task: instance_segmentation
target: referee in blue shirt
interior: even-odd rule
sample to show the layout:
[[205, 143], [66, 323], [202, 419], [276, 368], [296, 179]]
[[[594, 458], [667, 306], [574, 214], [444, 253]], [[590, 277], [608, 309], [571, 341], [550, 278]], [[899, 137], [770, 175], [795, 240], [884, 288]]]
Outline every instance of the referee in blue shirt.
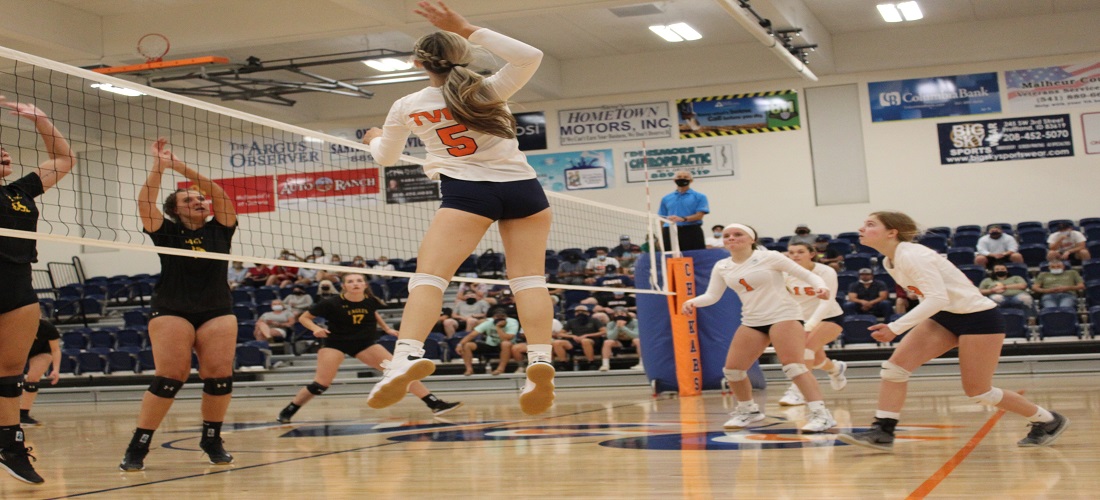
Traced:
[[[709, 204], [706, 195], [693, 190], [689, 187], [693, 180], [691, 173], [686, 170], [679, 170], [673, 178], [678, 188], [661, 199], [658, 215], [676, 223], [678, 227], [678, 239], [680, 251], [706, 249], [705, 240], [702, 225], [702, 219], [709, 211]], [[665, 250], [671, 250], [669, 230], [666, 224], [662, 231]]]

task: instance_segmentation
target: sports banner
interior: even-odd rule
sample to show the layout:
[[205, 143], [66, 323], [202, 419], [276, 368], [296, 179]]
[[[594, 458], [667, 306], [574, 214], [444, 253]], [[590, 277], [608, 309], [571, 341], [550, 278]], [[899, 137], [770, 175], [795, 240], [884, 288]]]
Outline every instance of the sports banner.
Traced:
[[1054, 66], [1010, 71], [1005, 71], [1006, 89], [1009, 111], [1031, 111], [1039, 109], [1096, 104], [1100, 103], [1100, 61], [1073, 65]]
[[422, 167], [418, 165], [411, 166], [397, 166], [384, 168], [384, 174], [386, 183], [385, 198], [387, 204], [400, 204], [425, 201], [438, 201], [440, 196], [439, 182], [431, 180], [425, 175]]
[[800, 121], [797, 92], [793, 90], [784, 90], [682, 99], [677, 100], [680, 138], [695, 138], [777, 131], [796, 130], [800, 128]]
[[[274, 176], [255, 176], [249, 177], [218, 179], [212, 181], [222, 187], [226, 194], [233, 202], [237, 214], [270, 212], [275, 211]], [[193, 183], [189, 181], [182, 181], [177, 184], [179, 189], [189, 188]]]
[[277, 192], [279, 206], [291, 209], [307, 210], [311, 204], [329, 204], [347, 206], [360, 206], [377, 200], [379, 190], [379, 173], [377, 168], [287, 174], [277, 176]]
[[546, 118], [544, 112], [538, 112], [516, 113], [513, 115], [517, 123], [517, 139], [519, 143], [519, 149], [522, 151], [543, 150], [547, 149], [546, 126]]
[[1100, 154], [1100, 113], [1082, 113], [1081, 117], [1082, 127], [1082, 131], [1085, 142], [1085, 148], [1086, 154]]
[[973, 74], [877, 82], [868, 83], [872, 122], [878, 122], [979, 114], [1001, 112], [1001, 106], [997, 73]]
[[566, 191], [608, 188], [614, 186], [614, 174], [611, 149], [534, 155], [528, 155], [528, 162], [534, 169], [543, 188], [556, 192]]
[[1053, 115], [937, 124], [942, 164], [974, 163], [1062, 157], [1073, 156], [1073, 141], [1069, 114]]
[[694, 178], [708, 177], [735, 176], [735, 164], [736, 152], [734, 143], [702, 144], [688, 146], [658, 147], [642, 150], [628, 150], [623, 152], [623, 160], [626, 170], [626, 182], [631, 183], [647, 181], [647, 170], [649, 180], [663, 180], [672, 179], [677, 171], [682, 169], [690, 171]]
[[639, 140], [672, 137], [672, 128], [668, 102], [651, 103], [605, 106], [600, 107], [564, 110], [559, 111], [559, 142], [561, 146], [620, 141]]

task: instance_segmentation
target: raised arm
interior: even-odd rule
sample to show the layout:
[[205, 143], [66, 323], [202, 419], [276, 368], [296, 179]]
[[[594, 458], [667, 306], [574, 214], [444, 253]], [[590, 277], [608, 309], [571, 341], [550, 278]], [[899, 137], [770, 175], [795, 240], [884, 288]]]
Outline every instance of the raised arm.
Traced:
[[224, 225], [231, 227], [236, 225], [237, 217], [234, 204], [222, 187], [197, 171], [191, 168], [168, 149], [167, 139], [162, 137], [153, 143], [154, 169], [159, 164], [163, 164], [162, 169], [172, 169], [193, 183], [198, 190], [209, 195], [215, 220]]
[[33, 104], [9, 102], [5, 97], [0, 96], [0, 106], [11, 109], [11, 114], [17, 116], [31, 120], [44, 142], [49, 159], [45, 161], [35, 170], [41, 181], [44, 191], [56, 185], [58, 181], [71, 171], [75, 164], [76, 160], [68, 142], [47, 116]]
[[159, 160], [154, 160], [153, 167], [138, 194], [138, 209], [144, 230], [150, 233], [156, 232], [163, 224], [164, 216], [157, 204], [157, 200], [162, 180], [165, 164]]

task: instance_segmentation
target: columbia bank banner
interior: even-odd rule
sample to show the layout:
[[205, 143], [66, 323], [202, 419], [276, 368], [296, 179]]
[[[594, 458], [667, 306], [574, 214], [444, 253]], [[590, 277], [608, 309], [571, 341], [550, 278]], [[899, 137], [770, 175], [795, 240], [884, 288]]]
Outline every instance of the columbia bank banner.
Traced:
[[1071, 106], [1088, 105], [1100, 103], [1100, 61], [1082, 64], [1046, 67], [1009, 71], [1005, 71], [1006, 89], [1009, 111], [1032, 111], [1038, 109]]
[[997, 72], [976, 74], [877, 82], [868, 83], [872, 122], [880, 122], [1001, 112], [999, 87]]
[[1025, 117], [937, 124], [942, 164], [974, 163], [1064, 157], [1073, 156], [1073, 141], [1069, 114]]

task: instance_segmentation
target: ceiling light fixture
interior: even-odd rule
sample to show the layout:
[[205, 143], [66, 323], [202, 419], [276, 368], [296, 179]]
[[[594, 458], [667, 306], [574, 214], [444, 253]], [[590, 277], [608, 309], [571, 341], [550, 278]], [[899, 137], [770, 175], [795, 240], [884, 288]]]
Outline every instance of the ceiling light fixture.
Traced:
[[703, 36], [688, 24], [682, 22], [669, 25], [654, 25], [649, 27], [649, 29], [664, 39], [669, 42], [676, 42], [698, 40]]
[[917, 2], [915, 1], [905, 1], [897, 4], [897, 9], [900, 10], [902, 15], [906, 21], [915, 21], [923, 18], [923, 14]]
[[131, 97], [146, 95], [138, 91], [113, 85], [108, 83], [94, 83], [90, 85], [93, 88], [126, 96]]
[[409, 70], [414, 65], [410, 62], [394, 58], [384, 58], [382, 59], [370, 59], [362, 61], [366, 65], [376, 70], [384, 72], [401, 71]]
[[915, 21], [923, 18], [923, 14], [917, 1], [907, 1], [896, 4], [881, 4], [877, 5], [877, 9], [884, 20], [889, 23], [893, 23], [905, 21]]
[[425, 74], [422, 73], [416, 76], [411, 76], [388, 78], [383, 78], [371, 80], [359, 81], [355, 84], [362, 85], [379, 85], [417, 81], [428, 80], [429, 77]]

